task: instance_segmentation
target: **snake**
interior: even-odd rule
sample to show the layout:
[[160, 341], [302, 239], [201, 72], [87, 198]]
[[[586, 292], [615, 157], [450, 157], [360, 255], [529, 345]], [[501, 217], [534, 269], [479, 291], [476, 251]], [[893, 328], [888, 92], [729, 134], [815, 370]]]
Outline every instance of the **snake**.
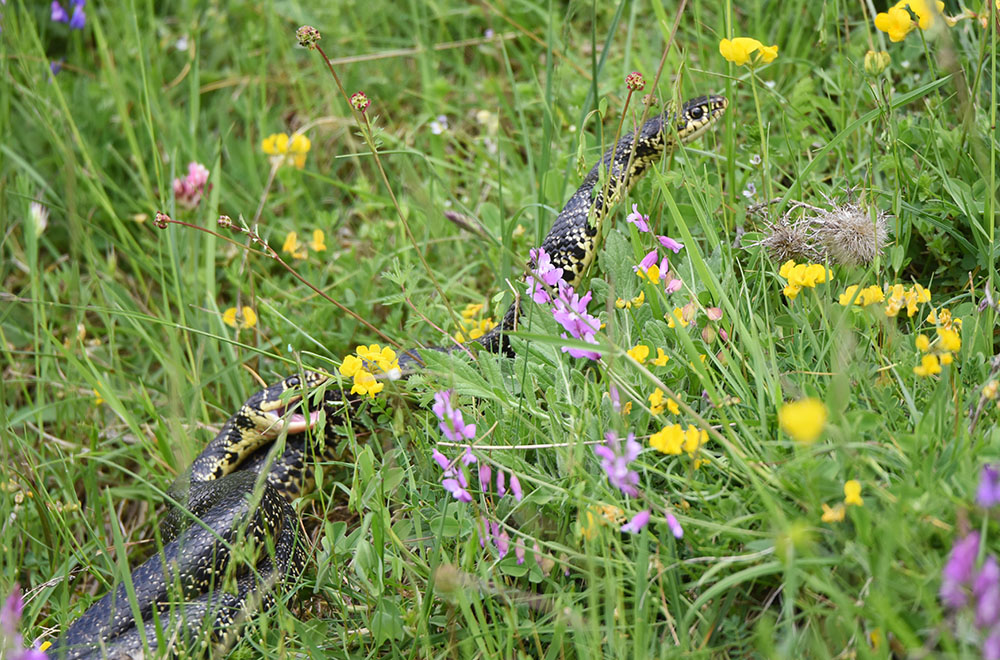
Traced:
[[[72, 623], [49, 651], [50, 657], [74, 660], [105, 657], [120, 660], [168, 656], [222, 655], [237, 641], [248, 618], [273, 606], [281, 587], [303, 571], [307, 558], [297, 532], [300, 523], [290, 503], [315, 487], [315, 462], [329, 457], [330, 448], [322, 440], [318, 422], [325, 414], [327, 424], [361, 404], [361, 397], [337, 397], [326, 375], [309, 371], [286, 378], [255, 393], [224, 423], [223, 427], [166, 492], [172, 507], [160, 529], [161, 549], [132, 572], [128, 581], [112, 589]], [[709, 95], [686, 101], [677, 112], [658, 113], [635, 130], [627, 132], [594, 164], [558, 215], [541, 246], [568, 286], [578, 287], [596, 257], [604, 223], [612, 209], [650, 168], [680, 145], [696, 139], [716, 123], [729, 105], [725, 96]], [[477, 344], [479, 350], [510, 354], [509, 336], [517, 327], [521, 304], [516, 297], [497, 327], [466, 345]], [[406, 374], [423, 365], [422, 350], [451, 352], [455, 348], [431, 346], [402, 352], [398, 361]], [[310, 407], [310, 395], [320, 390], [319, 399]], [[238, 562], [232, 555], [235, 545], [241, 548]], [[279, 453], [274, 446], [280, 437], [285, 441]]]

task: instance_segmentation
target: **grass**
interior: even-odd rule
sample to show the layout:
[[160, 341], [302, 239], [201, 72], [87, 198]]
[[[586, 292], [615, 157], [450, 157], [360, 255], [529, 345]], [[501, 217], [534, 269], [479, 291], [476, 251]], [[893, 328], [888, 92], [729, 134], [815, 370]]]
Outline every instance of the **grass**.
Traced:
[[[22, 629], [27, 639], [55, 636], [155, 548], [165, 489], [250, 393], [303, 366], [331, 371], [359, 344], [387, 343], [328, 299], [332, 298], [404, 347], [445, 343], [466, 304], [484, 304], [483, 316], [502, 316], [528, 256], [620, 122], [627, 73], [638, 68], [651, 80], [678, 15], [677, 30], [656, 94], [663, 102], [715, 91], [731, 101], [717, 129], [656, 166], [614, 212], [589, 283], [604, 356], [599, 364], [566, 356], [558, 327], [543, 308], [528, 304], [515, 358], [430, 356], [428, 370], [386, 388], [365, 412], [333, 430], [341, 459], [322, 465], [320, 489], [296, 503], [310, 536], [311, 566], [276, 609], [254, 621], [233, 656], [431, 657], [928, 657], [978, 657], [981, 639], [968, 612], [952, 613], [938, 599], [942, 568], [953, 542], [975, 528], [985, 535], [981, 557], [998, 549], [993, 516], [973, 499], [980, 467], [1000, 457], [996, 402], [987, 399], [974, 430], [969, 417], [995, 373], [997, 297], [997, 17], [914, 31], [898, 44], [873, 27], [870, 3], [686, 3], [580, 3], [342, 2], [313, 7], [291, 3], [88, 3], [84, 31], [49, 21], [48, 6], [12, 0], [3, 6], [0, 113], [0, 348], [3, 370], [0, 592], [20, 582], [27, 594]], [[773, 197], [772, 222], [799, 200], [821, 208], [855, 187], [861, 206], [890, 213], [891, 242], [868, 268], [830, 264], [832, 278], [788, 301], [777, 262], [753, 243], [767, 235], [764, 220], [747, 209]], [[430, 409], [432, 393], [454, 387], [461, 412], [477, 425], [479, 462], [520, 478], [524, 500], [473, 489], [474, 502], [461, 505], [445, 491], [431, 452], [442, 438]], [[179, 226], [154, 227], [155, 212], [214, 230], [220, 212], [251, 224], [260, 206], [257, 232], [276, 250], [294, 230], [303, 242], [321, 228], [328, 248], [299, 260], [282, 253], [309, 288], [274, 261], [211, 234]], [[631, 272], [651, 244], [623, 219], [633, 203], [686, 248], [670, 261], [684, 288], [668, 296]], [[592, 449], [608, 431], [636, 434], [645, 449], [634, 464], [643, 496], [630, 499], [610, 485]], [[848, 285], [929, 286], [933, 297], [911, 317], [837, 302]], [[931, 309], [961, 317], [961, 348], [938, 376], [918, 377], [917, 333], [935, 337]], [[823, 401], [829, 417], [817, 442], [801, 444], [779, 429], [778, 409], [805, 396]], [[317, 53], [297, 47], [294, 32], [300, 24], [315, 25], [347, 92], [366, 91], [371, 128], [361, 128]], [[650, 449], [649, 436], [674, 422], [708, 431], [700, 463]], [[271, 167], [260, 143], [267, 135], [304, 128], [312, 143], [304, 169]], [[780, 47], [776, 61], [754, 69], [728, 64], [718, 52], [721, 37], [750, 36]], [[194, 159], [209, 167], [211, 189], [195, 211], [176, 206], [170, 182]], [[525, 564], [480, 543], [481, 515], [528, 549]], [[823, 504], [836, 509], [851, 478], [861, 482], [864, 506], [847, 506], [842, 522], [822, 522]], [[682, 412], [650, 414], [647, 397], [658, 386], [679, 396]], [[225, 309], [245, 304], [260, 318], [253, 329], [235, 330], [221, 320]], [[671, 356], [666, 366], [639, 365], [624, 353], [639, 343]], [[867, 50], [887, 50], [893, 62], [880, 76], [865, 74]], [[653, 519], [640, 535], [621, 533], [621, 521], [647, 508]], [[461, 230], [443, 217], [449, 209], [481, 222], [481, 235]], [[691, 326], [670, 328], [663, 316], [693, 301]], [[947, 4], [945, 14], [989, 13], [988, 3]], [[49, 209], [47, 226], [31, 220], [30, 202]], [[608, 392], [612, 382], [631, 411], [616, 412]], [[646, 303], [627, 310], [613, 305], [642, 292]], [[669, 533], [667, 514], [679, 518], [683, 539]], [[633, 98], [623, 130], [642, 112]], [[384, 179], [365, 135], [377, 146]]]

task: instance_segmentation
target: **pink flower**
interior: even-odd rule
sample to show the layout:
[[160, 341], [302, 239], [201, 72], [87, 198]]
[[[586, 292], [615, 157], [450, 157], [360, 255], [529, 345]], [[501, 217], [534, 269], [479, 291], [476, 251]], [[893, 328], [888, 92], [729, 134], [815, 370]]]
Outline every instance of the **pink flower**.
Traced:
[[681, 289], [682, 285], [682, 281], [678, 279], [670, 279], [667, 283], [665, 287], [665, 292], [668, 294], [673, 293]]
[[667, 236], [657, 236], [657, 239], [664, 248], [671, 250], [675, 253], [679, 253], [680, 250], [684, 248], [683, 244]]
[[523, 545], [520, 540], [515, 543], [515, 548], [514, 550], [517, 561], [516, 563], [519, 565], [523, 564], [525, 560], [525, 549]]
[[621, 527], [621, 531], [634, 534], [638, 534], [648, 523], [651, 515], [649, 510], [643, 510], [638, 513], [630, 520]]
[[192, 160], [188, 167], [188, 173], [185, 177], [174, 179], [172, 184], [177, 202], [185, 208], [193, 208], [197, 207], [206, 190], [206, 185], [210, 174], [208, 168]]
[[477, 458], [472, 452], [471, 446], [467, 446], [465, 452], [462, 456], [461, 460], [462, 464], [467, 466], [477, 462]]
[[454, 498], [462, 502], [468, 503], [472, 501], [472, 497], [456, 478], [447, 478], [442, 481], [442, 486], [454, 496]]
[[521, 485], [516, 475], [512, 473], [510, 480], [510, 489], [516, 501], [521, 502], [523, 497], [523, 493]]
[[648, 271], [650, 267], [654, 265], [658, 256], [658, 252], [654, 249], [645, 255], [638, 265], [633, 267], [633, 270], [637, 273], [642, 272], [644, 273]]
[[611, 485], [616, 487], [628, 496], [636, 497], [639, 493], [637, 487], [639, 480], [639, 474], [629, 468], [630, 463], [638, 457], [641, 451], [641, 445], [635, 440], [635, 436], [632, 432], [626, 437], [624, 447], [621, 446], [620, 440], [614, 432], [608, 432], [605, 436], [606, 444], [594, 447], [594, 452], [601, 460], [601, 465], [605, 472]]
[[453, 476], [454, 472], [451, 466], [450, 460], [435, 448], [432, 452], [432, 457], [439, 465], [444, 472], [445, 476]]
[[491, 467], [485, 463], [481, 463], [479, 469], [479, 478], [481, 488], [485, 493], [489, 488], [491, 477]]
[[555, 268], [551, 262], [551, 257], [542, 248], [530, 249], [531, 261], [533, 262], [532, 275], [525, 278], [528, 294], [537, 304], [545, 304], [551, 302], [551, 297], [546, 287], [554, 288], [562, 281], [563, 268]]
[[683, 538], [683, 530], [679, 522], [675, 516], [671, 513], [667, 513], [666, 518], [668, 526], [675, 537], [675, 538], [679, 539]]
[[640, 232], [650, 232], [650, 228], [648, 222], [649, 218], [648, 215], [644, 215], [638, 211], [637, 204], [632, 204], [632, 212], [627, 216], [626, 220], [635, 225]]
[[506, 493], [505, 478], [505, 474], [502, 470], [498, 470], [497, 473], [496, 480], [497, 492], [499, 497], [503, 497]]
[[446, 438], [454, 442], [464, 439], [474, 439], [476, 432], [476, 424], [465, 424], [461, 411], [454, 408], [452, 404], [453, 390], [449, 389], [441, 392], [435, 393], [434, 397], [435, 403], [432, 407], [432, 410], [439, 420], [439, 428]]

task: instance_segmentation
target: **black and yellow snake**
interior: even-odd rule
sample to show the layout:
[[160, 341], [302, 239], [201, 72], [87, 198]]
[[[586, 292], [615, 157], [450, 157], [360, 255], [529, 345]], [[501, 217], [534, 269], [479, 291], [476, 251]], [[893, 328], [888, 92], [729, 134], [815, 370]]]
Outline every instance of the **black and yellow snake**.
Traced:
[[[301, 377], [292, 376], [251, 396], [168, 491], [176, 506], [162, 528], [163, 549], [132, 572], [133, 599], [124, 583], [103, 597], [69, 627], [49, 652], [50, 657], [71, 659], [99, 657], [140, 659], [151, 656], [225, 652], [237, 638], [245, 618], [273, 603], [275, 585], [302, 570], [305, 554], [296, 537], [298, 522], [289, 502], [313, 488], [316, 441], [306, 431], [313, 427], [318, 413], [308, 408], [307, 393], [327, 381], [324, 375], [308, 372]], [[611, 209], [655, 162], [680, 145], [698, 137], [716, 122], [729, 104], [723, 96], [705, 96], [686, 102], [678, 113], [661, 113], [622, 137], [593, 167], [562, 210], [541, 245], [570, 286], [577, 287], [596, 255], [603, 222]], [[475, 341], [488, 351], [508, 350], [504, 336], [516, 326], [520, 305], [513, 303], [499, 327]], [[333, 396], [320, 403], [330, 415], [347, 414], [358, 400], [335, 401]], [[411, 348], [399, 360], [412, 368], [420, 360], [419, 351]], [[270, 457], [275, 438], [285, 437], [284, 452]], [[239, 560], [232, 560], [234, 545], [240, 547]]]

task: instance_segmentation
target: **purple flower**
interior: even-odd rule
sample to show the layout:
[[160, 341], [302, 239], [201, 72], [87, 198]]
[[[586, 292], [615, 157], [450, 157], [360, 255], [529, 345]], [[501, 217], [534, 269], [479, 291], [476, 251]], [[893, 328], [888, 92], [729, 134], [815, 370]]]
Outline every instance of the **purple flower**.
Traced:
[[531, 271], [533, 276], [526, 277], [527, 290], [530, 297], [538, 304], [545, 304], [551, 302], [551, 297], [546, 287], [554, 288], [562, 281], [563, 269], [554, 267], [551, 261], [551, 257], [542, 248], [530, 249], [531, 260], [534, 265]]
[[656, 263], [658, 255], [657, 251], [654, 249], [645, 255], [638, 265], [633, 267], [634, 272], [639, 273], [640, 269], [644, 274], [652, 266]]
[[540, 569], [543, 567], [543, 557], [541, 549], [537, 541], [534, 541], [532, 549], [535, 560]]
[[621, 527], [621, 531], [634, 534], [638, 534], [648, 523], [650, 518], [650, 510], [643, 510], [638, 513], [630, 520]]
[[446, 476], [451, 476], [454, 474], [450, 460], [435, 448], [432, 452], [432, 457], [439, 465], [444, 472]]
[[472, 452], [471, 446], [467, 446], [465, 452], [462, 456], [461, 460], [462, 464], [467, 466], [477, 462], [477, 458]]
[[58, 0], [53, 0], [51, 4], [51, 20], [55, 22], [69, 22], [69, 16]]
[[447, 478], [442, 481], [442, 486], [454, 496], [454, 498], [462, 502], [467, 503], [472, 502], [472, 496], [461, 484], [458, 479], [452, 478]]
[[506, 531], [500, 528], [497, 522], [491, 522], [491, 530], [493, 541], [498, 551], [499, 559], [505, 557], [509, 549], [509, 537]]
[[553, 318], [575, 339], [586, 339], [588, 335], [593, 336], [600, 328], [600, 320], [587, 312], [587, 306], [592, 298], [592, 292], [588, 291], [582, 298], [571, 287], [567, 286], [562, 288], [553, 306]]
[[991, 633], [983, 643], [982, 650], [984, 660], [1000, 660], [1000, 630], [994, 630]]
[[988, 508], [997, 505], [1000, 501], [1000, 469], [992, 465], [984, 465], [981, 472], [979, 485], [976, 498], [978, 504]]
[[638, 211], [637, 204], [632, 204], [632, 213], [629, 214], [626, 219], [629, 222], [634, 224], [640, 232], [649, 232], [650, 228], [648, 222], [649, 218], [648, 215], [644, 215]]
[[981, 628], [992, 627], [1000, 618], [1000, 568], [994, 555], [990, 555], [986, 559], [982, 567], [977, 574], [973, 582], [973, 594], [976, 599], [976, 625]]
[[671, 513], [667, 513], [666, 518], [667, 524], [675, 538], [679, 539], [683, 538], [683, 530], [677, 518]]
[[980, 536], [978, 532], [973, 532], [955, 544], [942, 571], [942, 582], [939, 593], [941, 600], [950, 608], [957, 609], [965, 605], [967, 598], [966, 588], [972, 581], [976, 558], [979, 550]]
[[446, 438], [454, 442], [466, 439], [474, 439], [476, 432], [476, 424], [470, 424], [466, 425], [461, 412], [453, 407], [452, 402], [453, 390], [449, 389], [434, 394], [435, 403], [432, 407], [432, 410], [439, 420], [439, 428]]
[[609, 432], [605, 435], [606, 443], [595, 447], [594, 452], [601, 460], [601, 464], [611, 484], [621, 490], [624, 494], [634, 497], [638, 495], [637, 485], [639, 481], [638, 473], [629, 469], [629, 464], [637, 458], [641, 450], [641, 445], [636, 441], [633, 432], [628, 435], [623, 449], [619, 439], [614, 432]]
[[19, 584], [15, 584], [11, 593], [5, 600], [2, 607], [0, 607], [0, 629], [6, 637], [14, 637], [23, 612], [24, 605]]
[[683, 244], [667, 236], [657, 236], [657, 239], [664, 248], [671, 250], [675, 253], [679, 253], [680, 250], [684, 248]]
[[512, 473], [509, 484], [511, 492], [517, 502], [522, 501], [523, 493], [521, 485], [516, 475]]
[[487, 538], [489, 534], [490, 527], [488, 522], [485, 517], [481, 516], [480, 515], [479, 520], [482, 526], [480, 531], [479, 538], [481, 548], [485, 548]]
[[524, 563], [525, 559], [525, 549], [523, 545], [519, 539], [515, 544], [514, 552], [517, 559], [517, 564], [520, 565]]
[[667, 283], [665, 287], [665, 292], [668, 294], [673, 293], [679, 290], [682, 286], [682, 281], [678, 279], [670, 279]]
[[83, 3], [78, 3], [74, 8], [72, 16], [69, 21], [69, 25], [71, 29], [81, 30], [85, 27], [86, 19], [85, 13], [83, 9]]
[[481, 463], [479, 469], [479, 478], [482, 491], [486, 492], [489, 488], [491, 477], [491, 467], [485, 463]]
[[506, 494], [505, 477], [505, 473], [501, 470], [497, 470], [496, 483], [498, 496], [502, 498]]
[[618, 390], [614, 383], [611, 383], [609, 387], [609, 397], [612, 403], [612, 406], [615, 412], [620, 412], [621, 410], [620, 395]]
[[61, 70], [63, 66], [64, 60], [55, 60], [50, 63], [50, 70], [53, 75], [57, 75]]
[[202, 164], [192, 161], [188, 167], [188, 173], [185, 177], [173, 179], [172, 184], [176, 200], [183, 206], [187, 208], [195, 208], [199, 203], [206, 190], [206, 186], [210, 171]]

